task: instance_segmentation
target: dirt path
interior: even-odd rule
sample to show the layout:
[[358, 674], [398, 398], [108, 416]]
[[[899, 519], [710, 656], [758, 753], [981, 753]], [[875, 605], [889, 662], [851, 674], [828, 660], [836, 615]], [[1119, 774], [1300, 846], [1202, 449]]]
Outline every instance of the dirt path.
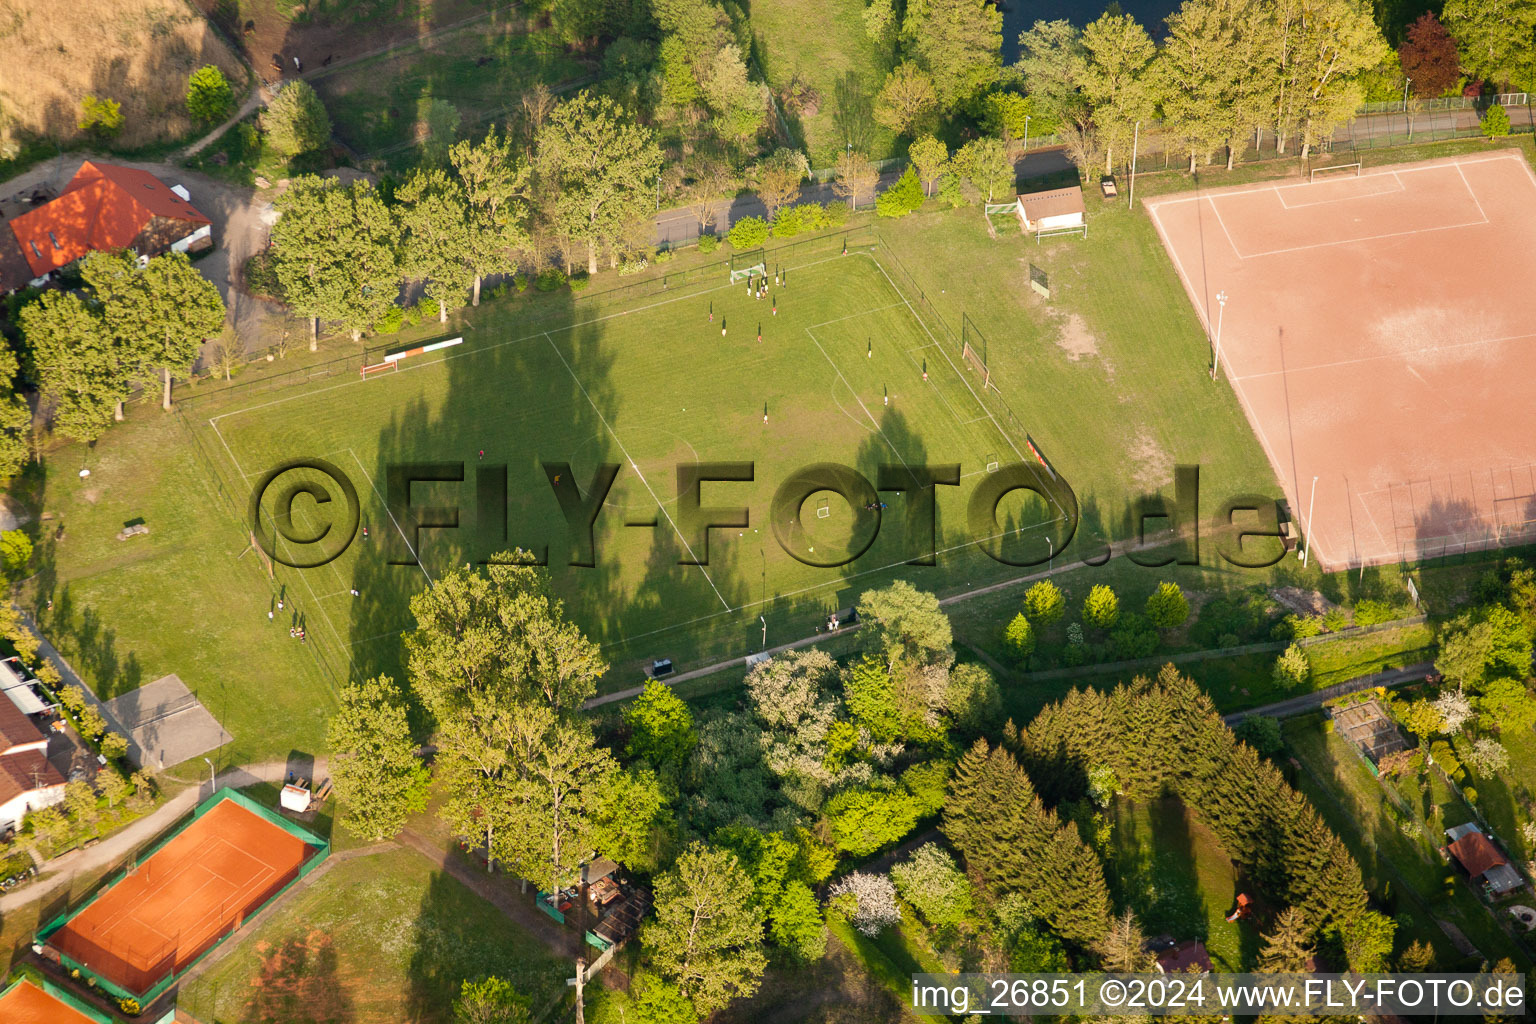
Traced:
[[523, 900], [495, 881], [495, 877], [474, 868], [460, 859], [437, 847], [423, 836], [408, 828], [399, 835], [399, 843], [420, 854], [494, 906], [517, 925], [537, 938], [557, 955], [573, 959], [583, 953], [583, 946], [574, 930], [560, 925], [535, 908], [531, 900]]

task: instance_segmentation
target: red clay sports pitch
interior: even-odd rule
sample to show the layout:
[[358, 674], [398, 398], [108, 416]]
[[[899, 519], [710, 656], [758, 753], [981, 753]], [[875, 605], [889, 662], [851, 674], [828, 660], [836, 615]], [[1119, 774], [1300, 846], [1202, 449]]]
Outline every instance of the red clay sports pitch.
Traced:
[[303, 840], [227, 798], [183, 830], [48, 937], [48, 944], [109, 982], [135, 994], [145, 993], [166, 977], [183, 970], [294, 878], [313, 850]]
[[1148, 210], [1213, 340], [1220, 322], [1220, 373], [1232, 383], [1319, 560], [1328, 568], [1412, 559], [1536, 537], [1536, 314], [1530, 301], [1536, 279], [1536, 178], [1518, 150], [1502, 151], [1302, 180], [1174, 195], [1146, 201]]

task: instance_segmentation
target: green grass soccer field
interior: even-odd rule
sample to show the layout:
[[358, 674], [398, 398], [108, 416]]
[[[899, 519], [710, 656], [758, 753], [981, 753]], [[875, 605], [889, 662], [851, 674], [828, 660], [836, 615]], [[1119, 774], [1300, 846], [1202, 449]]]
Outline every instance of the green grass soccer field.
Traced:
[[[352, 481], [367, 531], [331, 562], [299, 571], [286, 593], [278, 624], [303, 628], [307, 641], [330, 646], [358, 672], [399, 671], [399, 633], [412, 625], [407, 598], [445, 568], [516, 547], [548, 553], [555, 590], [614, 665], [610, 686], [633, 684], [647, 659], [731, 656], [805, 635], [864, 590], [903, 575], [926, 589], [942, 590], [998, 578], [1009, 570], [973, 545], [966, 504], [990, 471], [1028, 458], [1023, 435], [1000, 421], [978, 374], [928, 330], [872, 250], [767, 264], [768, 294], [760, 299], [748, 282], [719, 276], [702, 286], [614, 301], [595, 296], [533, 321], [483, 306], [457, 346], [402, 361], [399, 371], [347, 378], [221, 410], [200, 420], [242, 495], [288, 459], [322, 459]], [[879, 490], [878, 533], [863, 505], [811, 484], [803, 503], [775, 506], [775, 493], [801, 470], [821, 464], [849, 466], [869, 480], [923, 465], [959, 464], [959, 485], [938, 487], [934, 567], [906, 565], [926, 544], [904, 491]], [[752, 462], [752, 481], [702, 483], [701, 506], [748, 508], [748, 526], [692, 529], [679, 506], [678, 465]], [[1005, 498], [989, 534], [1011, 554], [1047, 552], [1044, 540], [1063, 513], [1048, 501], [1020, 490]], [[620, 467], [594, 523], [593, 567], [580, 567], [553, 489], [559, 476], [588, 494], [600, 464]], [[262, 501], [280, 554], [299, 562], [337, 507], [301, 495], [292, 501]], [[406, 464], [416, 467], [409, 512], [386, 501]], [[457, 528], [415, 530], [411, 521], [448, 521], [447, 508], [457, 508]], [[319, 472], [298, 469], [268, 496]]]

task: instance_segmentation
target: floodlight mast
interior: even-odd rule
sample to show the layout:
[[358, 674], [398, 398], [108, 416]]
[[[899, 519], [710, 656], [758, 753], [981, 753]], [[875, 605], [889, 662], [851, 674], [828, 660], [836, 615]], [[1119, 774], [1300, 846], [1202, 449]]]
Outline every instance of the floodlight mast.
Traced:
[[1224, 319], [1224, 309], [1228, 296], [1223, 290], [1216, 295], [1219, 307], [1217, 331], [1215, 337], [1215, 347], [1213, 363], [1210, 378], [1214, 381], [1218, 378], [1222, 327]]

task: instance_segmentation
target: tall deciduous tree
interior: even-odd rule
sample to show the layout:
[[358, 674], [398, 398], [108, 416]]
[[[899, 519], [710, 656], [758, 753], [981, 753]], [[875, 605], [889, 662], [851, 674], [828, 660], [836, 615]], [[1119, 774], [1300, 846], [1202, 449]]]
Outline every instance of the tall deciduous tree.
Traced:
[[52, 406], [51, 419], [60, 432], [76, 440], [93, 441], [104, 432], [130, 392], [131, 381], [112, 334], [99, 315], [78, 294], [49, 291], [22, 309], [20, 316], [21, 331], [34, 352], [41, 391], [46, 401]]
[[1067, 20], [1041, 21], [1019, 36], [1021, 55], [1015, 67], [1022, 75], [1030, 99], [1058, 123], [1073, 123], [1080, 128], [1086, 125], [1089, 117], [1089, 105], [1079, 89], [1084, 78], [1087, 58], [1080, 30]]
[[759, 163], [754, 171], [754, 187], [767, 212], [767, 218], [771, 223], [778, 209], [793, 202], [799, 196], [801, 183], [809, 173], [808, 161], [804, 154], [797, 150], [780, 148]]
[[550, 596], [548, 571], [534, 566], [512, 564], [518, 555], [502, 552], [482, 572], [466, 567], [452, 569], [410, 600], [417, 625], [404, 639], [412, 686], [425, 707], [441, 722], [467, 716], [473, 719], [482, 703], [498, 707], [504, 695], [516, 701], [542, 704], [564, 715], [572, 712], [595, 691], [596, 680], [607, 669], [598, 648], [566, 619], [562, 602]]
[[925, 123], [937, 106], [938, 98], [932, 77], [912, 62], [903, 62], [890, 72], [875, 99], [874, 118], [897, 135], [904, 135]]
[[1524, 86], [1536, 85], [1530, 78], [1531, 68], [1536, 62], [1536, 0], [1446, 0], [1440, 18], [1459, 45], [1461, 64], [1470, 74], [1502, 84], [1519, 81]]
[[1279, 136], [1279, 148], [1283, 152], [1288, 136], [1299, 136], [1302, 158], [1308, 156], [1313, 145], [1330, 137], [1336, 127], [1351, 117], [1364, 98], [1359, 75], [1379, 65], [1387, 57], [1387, 48], [1366, 0], [1278, 0], [1276, 7], [1280, 27], [1279, 72], [1275, 126]]
[[657, 970], [684, 991], [701, 1015], [713, 1013], [738, 996], [750, 995], [758, 986], [767, 961], [762, 949], [763, 911], [755, 902], [753, 881], [733, 854], [695, 841], [655, 883], [655, 918], [642, 929], [642, 940]]
[[931, 196], [933, 183], [945, 173], [949, 160], [948, 149], [944, 143], [932, 135], [925, 135], [914, 141], [909, 150], [909, 156], [924, 184], [925, 194]]
[[28, 430], [31, 420], [31, 411], [26, 401], [20, 396], [18, 384], [19, 362], [13, 351], [7, 346], [0, 349], [0, 485], [8, 482], [19, 472], [30, 456]]
[[522, 703], [508, 709], [510, 768], [516, 779], [506, 788], [508, 824], [490, 843], [491, 854], [517, 875], [533, 882], [548, 893], [575, 881], [579, 865], [592, 857], [596, 847], [596, 832], [609, 782], [617, 768], [607, 750], [596, 745], [586, 722], [560, 719], [552, 709], [542, 704]]
[[1146, 32], [1131, 16], [1106, 14], [1083, 29], [1082, 40], [1086, 57], [1083, 67], [1082, 91], [1093, 107], [1093, 121], [1105, 150], [1105, 172], [1111, 169], [1115, 153], [1129, 150], [1135, 124], [1151, 118], [1155, 108], [1154, 77], [1147, 73], [1157, 49]]
[[397, 297], [400, 282], [399, 231], [392, 214], [371, 184], [361, 180], [345, 186], [337, 179], [302, 176], [273, 203], [282, 214], [272, 230], [274, 268], [282, 284], [286, 300], [295, 311], [312, 319], [311, 346], [312, 350], [320, 319], [340, 321], [360, 341], [363, 331], [378, 323]]
[[524, 998], [518, 994], [509, 982], [495, 975], [474, 979], [465, 979], [452, 1007], [453, 1024], [527, 1024], [532, 1019]]
[[341, 690], [338, 709], [327, 724], [327, 742], [331, 752], [330, 769], [342, 808], [341, 825], [358, 838], [375, 843], [398, 835], [409, 815], [424, 808], [430, 776], [416, 754], [402, 692], [389, 676], [348, 683]]
[[1436, 98], [1444, 95], [1455, 86], [1460, 76], [1460, 57], [1455, 41], [1433, 12], [1426, 11], [1408, 28], [1406, 38], [1397, 51], [1403, 74], [1408, 78], [1413, 95], [1422, 98]]
[[194, 269], [185, 254], [171, 253], [151, 258], [141, 270], [132, 254], [93, 252], [83, 260], [83, 276], [102, 306], [104, 326], [115, 336], [133, 382], [148, 385], [159, 375], [162, 386], [162, 408], [170, 410], [172, 376], [188, 376], [204, 340], [220, 334], [226, 311], [217, 289]]
[[303, 79], [293, 79], [286, 83], [268, 105], [261, 118], [268, 140], [280, 154], [290, 157], [320, 149], [329, 142], [331, 131], [330, 120], [322, 102], [311, 86]]
[[234, 107], [234, 97], [232, 87], [220, 69], [215, 65], [206, 65], [193, 72], [189, 78], [186, 99], [187, 111], [194, 121], [204, 125], [216, 124], [228, 116]]
[[1001, 70], [1002, 12], [986, 0], [907, 0], [901, 37], [923, 67], [931, 74], [942, 106], [949, 110], [983, 92], [997, 81]]
[[557, 107], [538, 134], [538, 167], [546, 185], [552, 188], [554, 220], [562, 231], [586, 245], [589, 272], [596, 273], [598, 250], [618, 237], [631, 219], [647, 213], [654, 203], [654, 189], [662, 158], [653, 131], [634, 122], [631, 116], [608, 97], [595, 97], [584, 91]]
[[852, 208], [856, 210], [859, 197], [872, 196], [879, 180], [879, 172], [863, 153], [852, 151], [846, 151], [839, 155], [836, 165], [833, 186], [834, 192], [841, 197], [849, 199]]
[[1240, 133], [1239, 111], [1236, 102], [1243, 67], [1233, 58], [1239, 36], [1244, 30], [1247, 4], [1240, 0], [1187, 0], [1167, 19], [1168, 37], [1153, 70], [1161, 100], [1164, 127], [1187, 146], [1192, 174], [1199, 159], [1207, 159], [1224, 143], [1229, 145], [1229, 167], [1232, 159], [1231, 141]]
[[1006, 145], [999, 139], [983, 136], [969, 142], [956, 153], [951, 165], [968, 180], [984, 198], [984, 202], [991, 203], [1014, 195], [1015, 169], [1009, 158]]
[[[686, 183], [682, 186], [685, 202], [697, 221], [701, 235], [709, 233], [718, 214], [720, 202], [735, 192], [739, 179], [726, 161], [713, 155], [699, 155], [689, 164]], [[759, 192], [766, 205], [770, 196]], [[770, 219], [774, 208], [770, 207], [769, 214]]]
[[698, 742], [692, 714], [687, 704], [666, 684], [651, 680], [639, 697], [624, 710], [624, 721], [631, 731], [626, 751], [630, 758], [638, 758], [660, 771], [679, 771]]
[[479, 144], [467, 139], [455, 144], [450, 151], [450, 160], [463, 186], [470, 228], [469, 265], [473, 272], [472, 305], [479, 306], [481, 284], [484, 276], [513, 268], [515, 251], [526, 247], [529, 243], [527, 194], [530, 172], [527, 162], [514, 153], [510, 135], [498, 134], [493, 125]]
[[903, 665], [914, 665], [936, 660], [952, 660], [953, 635], [949, 621], [933, 594], [918, 590], [905, 580], [898, 580], [886, 588], [867, 591], [859, 598], [858, 613], [867, 628], [876, 633], [888, 672]]
[[440, 323], [446, 323], [449, 301], [462, 302], [464, 294], [478, 275], [474, 271], [475, 248], [469, 210], [461, 184], [442, 170], [418, 170], [398, 191], [397, 198], [401, 204], [401, 226], [406, 231], [401, 262], [405, 275], [425, 281], [425, 294], [437, 303]]

